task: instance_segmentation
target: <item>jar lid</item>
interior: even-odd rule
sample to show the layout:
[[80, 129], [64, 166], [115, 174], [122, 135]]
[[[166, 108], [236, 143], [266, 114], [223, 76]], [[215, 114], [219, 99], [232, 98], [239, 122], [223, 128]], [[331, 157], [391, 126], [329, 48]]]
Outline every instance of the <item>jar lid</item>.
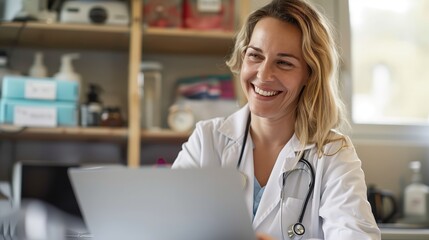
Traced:
[[143, 61], [142, 63], [141, 61], [140, 67], [141, 71], [150, 70], [162, 70], [162, 68], [163, 68], [161, 63], [153, 61]]

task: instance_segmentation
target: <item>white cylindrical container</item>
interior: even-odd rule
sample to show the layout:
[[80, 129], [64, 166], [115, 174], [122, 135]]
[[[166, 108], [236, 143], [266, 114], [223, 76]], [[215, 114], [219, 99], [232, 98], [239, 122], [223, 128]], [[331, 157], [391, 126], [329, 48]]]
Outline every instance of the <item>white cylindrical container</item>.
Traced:
[[140, 68], [141, 72], [139, 78], [139, 83], [141, 90], [141, 128], [149, 130], [156, 130], [161, 128], [161, 100], [162, 78], [162, 65], [158, 62], [151, 62], [142, 62]]

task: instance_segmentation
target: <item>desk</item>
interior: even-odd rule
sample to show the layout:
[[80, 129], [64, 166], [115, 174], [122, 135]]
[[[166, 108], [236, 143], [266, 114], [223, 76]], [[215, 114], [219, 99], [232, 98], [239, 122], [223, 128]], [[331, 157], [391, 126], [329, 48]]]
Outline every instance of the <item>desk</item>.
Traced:
[[380, 230], [381, 230], [382, 240], [428, 240], [429, 238], [429, 228], [423, 229], [413, 229], [393, 228], [385, 228], [381, 227]]

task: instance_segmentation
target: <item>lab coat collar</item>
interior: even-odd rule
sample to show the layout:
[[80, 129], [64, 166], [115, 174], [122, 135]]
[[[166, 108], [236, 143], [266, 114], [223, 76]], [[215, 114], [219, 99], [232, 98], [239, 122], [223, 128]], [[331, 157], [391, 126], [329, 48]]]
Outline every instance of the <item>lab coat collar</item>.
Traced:
[[[244, 135], [245, 131], [247, 131], [246, 127], [246, 123], [248, 118], [250, 114], [250, 109], [249, 111], [248, 103], [239, 110], [228, 117], [226, 119], [219, 129], [218, 129], [220, 133], [233, 140], [236, 141], [242, 142]], [[298, 152], [312, 148], [316, 144], [308, 144], [303, 147], [300, 142], [296, 135], [294, 134], [290, 141], [293, 151], [289, 153], [288, 157], [292, 157]]]
[[250, 111], [247, 104], [244, 106], [239, 110], [226, 118], [223, 124], [219, 127], [218, 131], [222, 134], [231, 139], [235, 141], [242, 142], [246, 130], [246, 123], [248, 118], [250, 114]]

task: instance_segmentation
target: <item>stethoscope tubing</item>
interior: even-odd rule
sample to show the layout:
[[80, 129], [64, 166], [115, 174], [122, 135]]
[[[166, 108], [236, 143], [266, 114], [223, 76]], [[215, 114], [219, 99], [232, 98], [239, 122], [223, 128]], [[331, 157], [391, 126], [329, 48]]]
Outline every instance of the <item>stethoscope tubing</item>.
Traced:
[[[315, 173], [313, 168], [309, 161], [304, 158], [304, 153], [301, 153], [302, 155], [301, 159], [298, 161], [303, 163], [309, 169], [311, 177], [311, 180], [309, 184], [309, 188], [303, 205], [301, 211], [300, 215], [298, 219], [298, 220], [299, 221], [292, 226], [298, 225], [296, 224], [301, 225], [304, 230], [300, 235], [304, 234], [305, 229], [302, 223], [306, 210], [309, 201], [311, 196], [314, 191], [315, 177]], [[242, 144], [242, 145], [239, 158], [237, 164], [237, 170], [240, 167], [244, 153], [245, 147], [250, 130], [250, 126], [251, 118], [249, 113], [249, 116], [247, 120], [244, 137]], [[299, 169], [294, 169], [283, 173], [281, 196], [280, 196], [282, 200], [283, 198], [283, 190], [286, 184], [286, 180], [289, 174], [296, 170], [301, 170]]]
[[247, 142], [248, 134], [250, 130], [250, 124], [251, 120], [250, 113], [246, 124], [245, 132], [244, 136], [240, 153], [239, 159], [237, 163], [237, 168], [238, 170], [241, 164], [242, 160], [242, 158], [244, 153], [246, 142]]
[[[309, 187], [305, 201], [303, 206], [301, 210], [301, 213], [297, 222], [302, 224], [302, 223], [307, 206], [310, 198], [314, 190], [314, 186], [315, 176], [314, 170], [311, 165], [303, 156], [299, 161], [305, 164], [310, 171], [311, 176], [311, 180], [309, 186]], [[281, 187], [284, 188], [284, 186]]]

